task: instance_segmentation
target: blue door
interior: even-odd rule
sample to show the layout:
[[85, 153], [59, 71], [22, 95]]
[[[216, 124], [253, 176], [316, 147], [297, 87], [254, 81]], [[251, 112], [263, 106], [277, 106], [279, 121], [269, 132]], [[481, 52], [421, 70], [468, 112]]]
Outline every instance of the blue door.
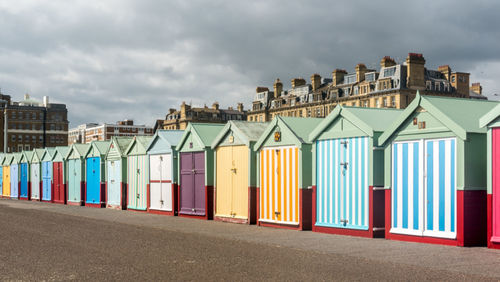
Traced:
[[52, 191], [51, 187], [52, 177], [52, 163], [50, 162], [42, 162], [42, 200], [45, 201], [50, 201], [52, 200], [52, 196], [51, 191]]
[[368, 160], [369, 156], [368, 147], [369, 142], [368, 137], [356, 137], [352, 138], [346, 138], [317, 141], [317, 207], [316, 216], [317, 220], [316, 225], [320, 226], [366, 230], [368, 229], [369, 219], [369, 185]]
[[19, 168], [18, 164], [14, 164], [10, 166], [11, 174], [11, 198], [18, 198], [19, 196]]
[[100, 157], [92, 157], [87, 159], [86, 164], [87, 164], [86, 169], [87, 182], [86, 203], [93, 204], [100, 204], [101, 199], [100, 198], [101, 193], [100, 180]]
[[28, 165], [27, 163], [23, 163], [19, 166], [21, 166], [21, 177], [20, 181], [21, 185], [20, 190], [20, 197], [23, 198], [28, 198]]

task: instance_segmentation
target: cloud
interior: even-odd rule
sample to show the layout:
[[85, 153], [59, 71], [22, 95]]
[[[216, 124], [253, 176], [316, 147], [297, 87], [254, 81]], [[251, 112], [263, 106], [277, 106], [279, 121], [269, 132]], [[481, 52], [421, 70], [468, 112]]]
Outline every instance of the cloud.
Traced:
[[447, 63], [456, 71], [471, 72], [472, 81], [482, 81], [485, 94], [500, 93], [500, 84], [494, 79], [500, 75], [499, 61], [496, 48], [500, 43], [500, 20], [495, 13], [500, 7], [499, 1], [421, 1], [410, 3], [403, 1], [354, 1], [344, 2], [322, 1], [149, 1], [116, 0], [110, 1], [20, 1], [0, 1], [0, 88], [18, 101], [26, 91], [38, 99], [48, 94], [53, 102], [67, 103], [71, 127], [86, 122], [112, 122], [126, 118], [133, 118], [139, 123], [152, 125], [155, 119], [164, 117], [169, 108], [178, 108], [182, 100], [197, 105], [210, 104], [217, 100], [223, 107], [234, 106], [241, 101], [249, 108], [257, 85], [271, 86], [275, 78], [281, 78], [287, 88], [292, 77], [308, 78], [313, 73], [318, 73], [328, 78], [334, 68], [342, 68], [352, 71], [357, 63], [362, 62], [371, 67], [377, 67], [382, 56], [390, 55], [402, 62], [408, 52], [422, 52], [430, 69]]

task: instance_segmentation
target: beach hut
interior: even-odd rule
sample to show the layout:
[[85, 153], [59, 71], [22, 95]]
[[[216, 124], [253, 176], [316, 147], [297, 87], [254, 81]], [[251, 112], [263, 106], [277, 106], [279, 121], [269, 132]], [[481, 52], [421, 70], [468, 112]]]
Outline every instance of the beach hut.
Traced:
[[147, 152], [149, 160], [149, 184], [148, 211], [152, 213], [164, 213], [170, 215], [177, 215], [177, 188], [178, 184], [177, 171], [177, 162], [178, 154], [175, 148], [182, 137], [183, 131], [177, 130], [158, 130], [153, 137], [147, 148]]
[[281, 117], [277, 115], [268, 126], [254, 146], [254, 150], [258, 152], [259, 159], [258, 168], [259, 190], [259, 217], [258, 224], [262, 226], [280, 227], [301, 230], [310, 230], [312, 223], [312, 155], [312, 146], [307, 137], [311, 132], [323, 119], [316, 118]]
[[487, 244], [489, 248], [500, 249], [500, 105], [498, 105], [483, 116], [480, 120], [480, 126], [483, 128], [487, 128], [487, 179]]
[[20, 197], [18, 197], [22, 200], [30, 200], [31, 195], [30, 190], [31, 192], [30, 178], [29, 174], [30, 170], [30, 162], [33, 152], [34, 151], [23, 151], [21, 157], [19, 166], [20, 170]]
[[86, 162], [86, 172], [85, 176], [86, 180], [85, 191], [85, 206], [100, 208], [106, 207], [106, 191], [105, 187], [106, 183], [105, 168], [105, 157], [111, 141], [92, 141], [85, 156]]
[[126, 209], [127, 181], [127, 159], [125, 152], [133, 138], [131, 137], [117, 137], [112, 137], [108, 151], [106, 155], [106, 161], [107, 171], [106, 175], [107, 199], [107, 207], [109, 208]]
[[384, 237], [384, 175], [383, 171], [384, 161], [383, 151], [378, 145], [378, 138], [393, 120], [401, 114], [402, 110], [335, 106], [337, 107], [309, 134], [309, 140], [313, 145], [313, 197], [313, 231], [328, 233], [369, 237]]
[[148, 168], [147, 147], [152, 137], [150, 136], [135, 136], [125, 151], [125, 155], [127, 156], [127, 209], [142, 211], [147, 211], [147, 188], [149, 175]]
[[44, 149], [38, 148], [32, 151], [30, 162], [29, 160], [30, 166], [30, 174], [29, 172], [30, 180], [30, 187], [31, 193], [30, 198], [31, 200], [40, 201], [41, 189], [42, 186], [41, 181], [42, 181], [41, 176], [41, 159], [44, 153]]
[[6, 198], [10, 198], [11, 193], [10, 190], [10, 163], [13, 156], [12, 154], [5, 154], [2, 163], [2, 171], [3, 169], [2, 178], [3, 185], [2, 197]]
[[[4, 196], [3, 195], [3, 165], [2, 168], [0, 170], [0, 197]], [[1, 153], [3, 154], [0, 154], [0, 164], [1, 166], [5, 157], [5, 154]]]
[[267, 123], [240, 121], [229, 121], [227, 123], [212, 143], [211, 147], [215, 152], [215, 185], [214, 189], [215, 197], [215, 212], [214, 219], [228, 222], [255, 224], [257, 219], [257, 155], [253, 148], [254, 144], [260, 137], [267, 127]]
[[192, 217], [208, 220], [213, 219], [214, 197], [213, 191], [214, 181], [214, 153], [211, 148], [211, 144], [224, 125], [220, 124], [196, 123], [189, 123], [176, 149], [179, 153], [179, 171], [178, 169], [179, 185], [178, 200], [179, 216]]
[[53, 167], [52, 160], [56, 149], [52, 147], [48, 147], [44, 149], [43, 154], [41, 158], [41, 163], [42, 169], [41, 167], [42, 175], [41, 173], [42, 178], [41, 183], [42, 184], [41, 191], [41, 201], [46, 202], [52, 202], [53, 198]]
[[67, 179], [66, 172], [66, 158], [69, 148], [66, 146], [56, 146], [52, 161], [53, 167], [53, 178], [54, 196], [53, 203], [66, 204], [67, 200], [66, 179]]
[[10, 179], [11, 187], [10, 191], [11, 195], [11, 199], [19, 199], [20, 185], [19, 187], [20, 181], [20, 171], [19, 166], [22, 153], [12, 153], [13, 157], [11, 158], [10, 167]]
[[427, 96], [421, 96], [417, 93], [416, 97], [404, 111], [379, 138], [379, 145], [384, 146], [385, 178], [385, 225], [385, 238], [390, 239], [462, 246], [486, 245], [486, 128], [479, 127], [479, 118], [497, 105], [497, 102]]
[[80, 206], [84, 205], [85, 185], [85, 156], [89, 149], [90, 145], [88, 144], [79, 144], [75, 143], [70, 146], [66, 155], [67, 183], [67, 205], [76, 205]]

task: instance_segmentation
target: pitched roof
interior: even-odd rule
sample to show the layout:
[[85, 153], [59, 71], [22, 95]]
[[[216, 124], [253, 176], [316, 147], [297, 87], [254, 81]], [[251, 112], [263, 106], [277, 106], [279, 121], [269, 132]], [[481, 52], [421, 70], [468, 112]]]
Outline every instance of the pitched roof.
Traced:
[[56, 152], [60, 155], [61, 155], [63, 159], [65, 159], [67, 154], [69, 150], [69, 147], [67, 146], [57, 146], [56, 148]]
[[236, 134], [237, 134], [239, 138], [243, 140], [247, 146], [251, 146], [250, 142], [251, 143], [255, 143], [260, 137], [267, 127], [269, 123], [259, 122], [237, 121], [228, 121], [224, 127], [213, 141], [211, 145], [212, 149], [218, 146], [219, 143], [223, 140], [227, 133], [232, 130]]
[[185, 130], [181, 139], [176, 148], [176, 150], [180, 150], [183, 144], [190, 133], [194, 133], [195, 138], [202, 144], [206, 147], [210, 147], [213, 141], [224, 126], [224, 124], [210, 123], [189, 123], [188, 127]]
[[151, 151], [153, 144], [155, 144], [155, 139], [160, 139], [174, 147], [178, 145], [178, 144], [182, 138], [184, 131], [182, 130], [157, 130], [155, 134], [150, 141], [150, 142], [147, 147], [147, 151]]
[[313, 129], [316, 128], [323, 119], [319, 118], [312, 118], [290, 117], [284, 117], [276, 116], [269, 124], [261, 136], [256, 142], [254, 146], [254, 151], [258, 151], [267, 138], [272, 132], [276, 126], [283, 126], [282, 130], [288, 131], [288, 134], [291, 134], [296, 137], [297, 141], [302, 144], [303, 143], [309, 143], [308, 136]]
[[420, 107], [424, 108], [433, 116], [445, 125], [459, 137], [465, 140], [467, 132], [478, 133], [486, 133], [486, 128], [479, 127], [479, 119], [486, 113], [498, 105], [500, 102], [484, 100], [476, 100], [460, 98], [454, 98], [431, 96], [428, 95], [422, 96], [417, 91], [417, 96], [403, 112], [379, 138], [379, 144], [385, 143], [393, 134], [416, 109]]
[[117, 148], [122, 155], [123, 155], [125, 151], [133, 140], [133, 137], [119, 136], [114, 136], [116, 137], [112, 137], [112, 141], [115, 141], [118, 146], [118, 148]]
[[96, 149], [99, 153], [99, 155], [103, 156], [106, 154], [109, 147], [110, 141], [92, 141], [89, 146], [86, 153], [85, 154], [85, 158], [91, 152], [92, 148], [96, 148]]
[[320, 136], [323, 131], [334, 121], [340, 116], [345, 118], [353, 123], [357, 126], [369, 136], [373, 136], [373, 132], [382, 132], [404, 111], [396, 109], [364, 108], [365, 107], [347, 107], [339, 105], [310, 133], [308, 140], [313, 141]]
[[126, 148], [124, 152], [127, 156], [130, 152], [130, 151], [133, 147], [136, 144], [141, 147], [141, 148], [144, 152], [145, 153], [148, 146], [152, 138], [152, 136], [135, 136], [129, 144], [127, 148]]
[[479, 121], [479, 125], [480, 127], [484, 127], [486, 126], [495, 120], [500, 116], [500, 104], [499, 104], [482, 116]]

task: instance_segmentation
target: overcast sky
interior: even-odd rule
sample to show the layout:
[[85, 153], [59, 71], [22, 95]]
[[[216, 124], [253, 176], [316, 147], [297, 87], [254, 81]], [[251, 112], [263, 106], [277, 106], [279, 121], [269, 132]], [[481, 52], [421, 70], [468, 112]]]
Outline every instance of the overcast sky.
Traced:
[[133, 119], [138, 123], [152, 125], [156, 119], [164, 117], [169, 108], [178, 108], [182, 101], [200, 106], [218, 101], [223, 107], [234, 106], [240, 100], [249, 109], [257, 85], [272, 87], [273, 81], [279, 76], [287, 89], [292, 77], [304, 77], [309, 81], [310, 75], [317, 72], [323, 77], [330, 77], [333, 69], [342, 68], [351, 72], [360, 61], [370, 67], [378, 67], [381, 57], [388, 55], [402, 62], [409, 52], [423, 53], [429, 69], [448, 63], [454, 71], [471, 72], [471, 82], [480, 81], [487, 96], [500, 92], [500, 16], [500, 1], [435, 1], [313, 1], [237, 1], [233, 0], [187, 1], [108, 0], [104, 1], [32, 0], [0, 0], [0, 86], [3, 93], [10, 95], [17, 101], [26, 93], [39, 100], [47, 94], [52, 102], [66, 103], [69, 111], [70, 128], [85, 122], [113, 122], [126, 118]]

